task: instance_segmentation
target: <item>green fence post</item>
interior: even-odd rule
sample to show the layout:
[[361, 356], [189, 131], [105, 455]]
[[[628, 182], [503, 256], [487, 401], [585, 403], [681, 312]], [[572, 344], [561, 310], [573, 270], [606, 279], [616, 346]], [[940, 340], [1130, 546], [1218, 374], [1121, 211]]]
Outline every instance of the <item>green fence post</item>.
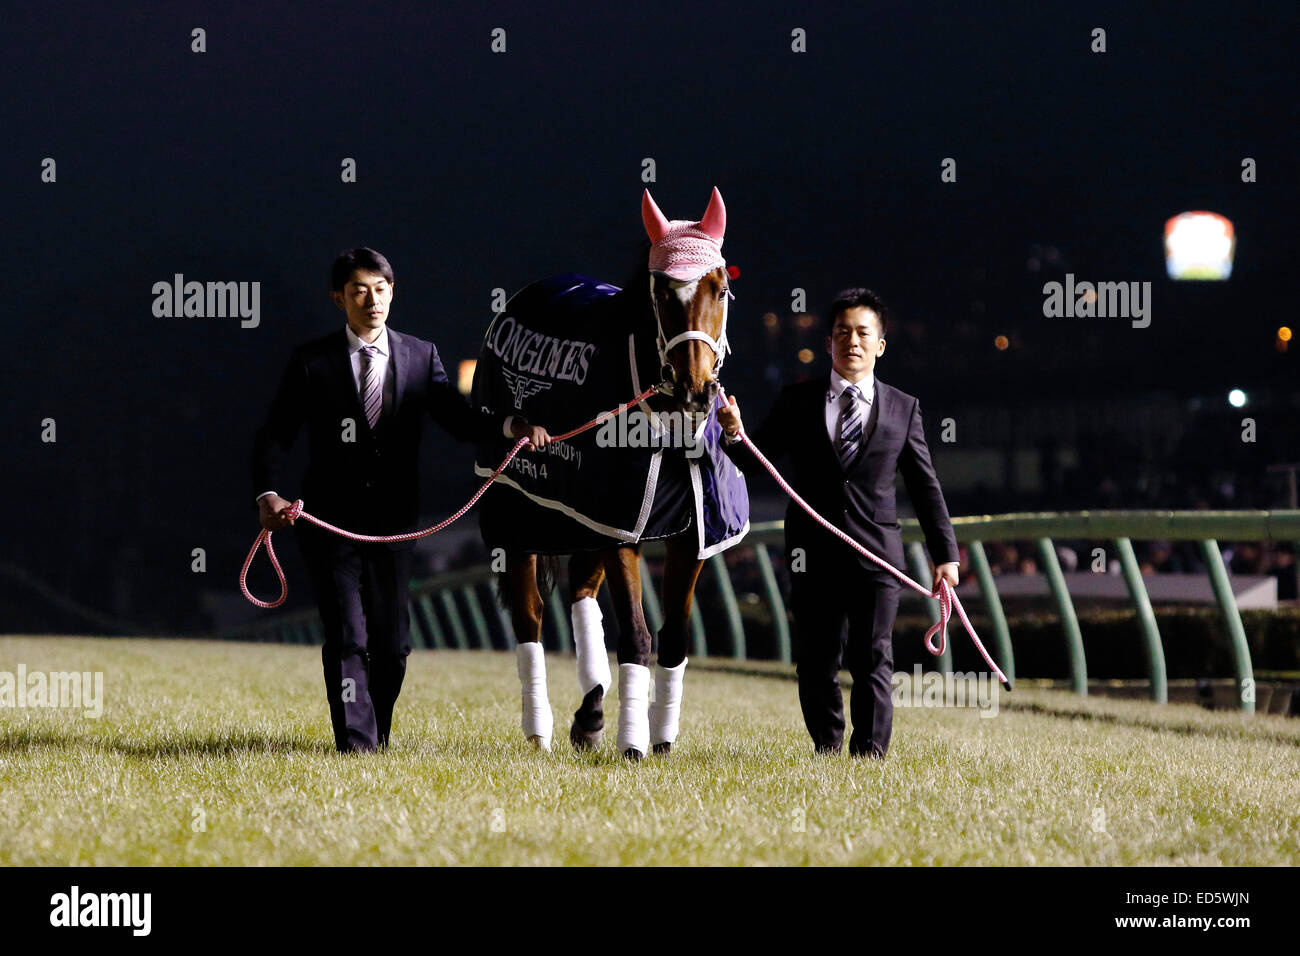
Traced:
[[412, 640], [412, 647], [422, 649], [428, 649], [432, 647], [432, 637], [424, 618], [420, 605], [423, 598], [418, 595], [413, 595], [410, 604], [410, 616]]
[[[924, 549], [920, 542], [909, 542], [907, 549], [912, 572], [917, 582], [924, 587], [931, 584], [933, 577], [929, 569], [929, 563]], [[943, 652], [935, 658], [935, 669], [942, 674], [952, 673], [951, 640], [945, 640]], [[941, 618], [939, 602], [935, 599], [926, 597], [924, 601], [932, 624], [939, 622]]]
[[662, 609], [648, 564], [643, 555], [639, 557], [642, 599], [643, 607], [648, 627], [653, 635], [657, 635], [663, 626], [663, 616]]
[[719, 553], [711, 556], [709, 561], [715, 576], [727, 621], [731, 647], [731, 658], [745, 659], [747, 650], [742, 618], [723, 554]]
[[1015, 678], [1014, 656], [1007, 623], [994, 578], [981, 542], [977, 540], [970, 543], [969, 554], [991, 623], [996, 652], [996, 660], [1008, 679], [1014, 684]]
[[1049, 537], [1041, 537], [1037, 542], [1041, 561], [1060, 615], [1067, 648], [1073, 692], [1083, 695], [1087, 695], [1087, 681], [1086, 660], [1079, 625], [1053, 543]]
[[507, 644], [511, 645], [518, 642], [514, 632], [511, 617], [502, 606], [500, 600], [500, 577], [494, 575], [491, 581], [490, 588], [492, 596], [491, 601]]
[[464, 585], [461, 589], [462, 594], [469, 613], [471, 623], [476, 636], [478, 649], [491, 650], [491, 636], [474, 583]]
[[426, 646], [441, 649], [448, 647], [445, 635], [438, 618], [436, 609], [433, 605], [433, 594], [425, 591], [418, 600], [417, 604], [424, 627], [426, 638]]
[[772, 615], [777, 649], [779, 658], [784, 663], [790, 663], [792, 659], [790, 628], [786, 610], [772, 563], [765, 544], [760, 542], [754, 545], [755, 558], [758, 565], [766, 598]]
[[1168, 703], [1167, 672], [1161, 639], [1157, 623], [1131, 542], [1126, 536], [1114, 539], [1119, 554], [1122, 571], [1130, 594], [1136, 606], [1138, 620], [1141, 630], [1149, 677], [1151, 697], [1157, 703], [1163, 704]]
[[1227, 571], [1215, 539], [1205, 539], [1200, 542], [1203, 557], [1207, 566], [1213, 590], [1220, 607], [1229, 638], [1238, 681], [1238, 697], [1241, 711], [1248, 713], [1255, 713], [1255, 690], [1252, 665], [1249, 648]]
[[692, 655], [700, 657], [707, 657], [708, 649], [704, 624], [698, 602], [692, 597], [691, 608], [689, 616], [692, 644]]
[[447, 588], [442, 588], [438, 593], [439, 601], [447, 618], [453, 637], [454, 646], [458, 649], [463, 650], [468, 649], [468, 640], [460, 613], [456, 605], [453, 591]]

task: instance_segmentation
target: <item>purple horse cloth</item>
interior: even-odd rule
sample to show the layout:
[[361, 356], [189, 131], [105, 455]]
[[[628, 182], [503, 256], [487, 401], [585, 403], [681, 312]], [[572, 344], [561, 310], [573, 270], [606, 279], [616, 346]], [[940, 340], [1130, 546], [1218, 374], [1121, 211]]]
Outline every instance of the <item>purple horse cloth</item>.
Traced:
[[[723, 435], [715, 413], [721, 398], [701, 423], [640, 406], [540, 452], [522, 449], [481, 501], [480, 526], [486, 546], [533, 553], [563, 554], [675, 536], [694, 528], [701, 560], [742, 541], [749, 528], [749, 500], [744, 477], [722, 450]], [[498, 414], [519, 414], [557, 434], [566, 431], [632, 399], [660, 377], [653, 327], [631, 328], [614, 287], [573, 273], [536, 281], [515, 294], [489, 326], [476, 368], [472, 393], [472, 404]], [[503, 436], [477, 448], [475, 473], [489, 477], [514, 444]]]

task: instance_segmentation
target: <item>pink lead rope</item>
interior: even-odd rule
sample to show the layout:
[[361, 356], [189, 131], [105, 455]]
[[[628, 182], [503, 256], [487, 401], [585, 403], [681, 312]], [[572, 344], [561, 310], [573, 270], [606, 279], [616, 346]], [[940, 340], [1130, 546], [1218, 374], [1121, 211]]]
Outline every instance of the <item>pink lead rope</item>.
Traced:
[[[980, 641], [960, 601], [948, 581], [941, 579], [938, 594], [930, 591], [867, 549], [814, 511], [783, 478], [777, 470], [742, 430], [738, 436], [787, 495], [818, 523], [858, 552], [871, 560], [917, 592], [933, 599], [938, 598], [940, 605], [940, 620], [929, 628], [924, 637], [925, 648], [934, 656], [940, 656], [945, 649], [947, 628], [954, 605], [972, 641], [992, 671], [1009, 692], [1012, 688], [1010, 682]], [[937, 648], [931, 641], [936, 631], [940, 635]]]
[[[242, 567], [239, 580], [241, 592], [252, 604], [265, 609], [275, 608], [286, 602], [288, 591], [287, 582], [273, 547], [271, 531], [263, 528], [254, 543]], [[452, 515], [436, 525], [423, 530], [393, 535], [366, 535], [354, 533], [338, 527], [304, 511], [302, 499], [297, 499], [287, 511], [291, 519], [303, 518], [320, 527], [354, 541], [373, 543], [386, 543], [410, 541], [437, 533], [463, 516], [478, 500], [528, 442], [527, 438], [521, 438], [489, 478], [467, 502]], [[246, 578], [249, 567], [263, 544], [280, 583], [281, 594], [274, 602], [265, 602], [254, 596], [247, 587]], [[659, 389], [655, 386], [647, 389], [637, 397], [611, 412], [605, 412], [576, 428], [564, 433], [550, 436], [552, 441], [561, 441], [581, 433], [611, 417], [616, 417], [652, 395]]]
[[[814, 511], [794, 490], [742, 430], [739, 437], [787, 495], [823, 527], [917, 592], [940, 602], [940, 621], [930, 627], [924, 637], [925, 648], [934, 656], [940, 656], [945, 649], [947, 628], [954, 605], [971, 639], [992, 671], [1007, 690], [1011, 690], [1011, 684], [980, 641], [959, 599], [948, 582], [941, 579], [938, 594], [931, 592], [867, 549]], [[254, 605], [267, 609], [278, 607], [287, 599], [288, 589], [287, 582], [273, 547], [271, 531], [262, 528], [240, 571], [240, 591]], [[529, 440], [520, 438], [490, 477], [464, 505], [444, 521], [427, 529], [395, 535], [361, 535], [340, 528], [304, 511], [302, 499], [295, 500], [289, 511], [290, 518], [302, 518], [346, 538], [359, 542], [382, 543], [409, 541], [437, 533], [463, 516], [486, 491]], [[263, 543], [280, 583], [281, 591], [279, 598], [273, 602], [261, 601], [250, 592], [246, 583], [247, 571]], [[658, 391], [655, 385], [611, 412], [606, 412], [570, 431], [550, 437], [554, 441], [570, 438], [612, 417], [616, 417]], [[931, 640], [937, 631], [940, 643], [935, 646]]]

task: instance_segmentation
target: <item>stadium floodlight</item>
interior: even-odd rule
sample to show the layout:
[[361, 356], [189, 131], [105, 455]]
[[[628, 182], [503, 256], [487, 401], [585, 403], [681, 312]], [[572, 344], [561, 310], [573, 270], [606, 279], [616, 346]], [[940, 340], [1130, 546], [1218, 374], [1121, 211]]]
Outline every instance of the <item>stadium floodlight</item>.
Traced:
[[1204, 211], [1189, 211], [1172, 217], [1165, 223], [1165, 239], [1166, 265], [1169, 277], [1176, 280], [1226, 280], [1231, 274], [1235, 249], [1235, 231], [1232, 222], [1221, 215]]
[[1240, 408], [1245, 406], [1247, 402], [1247, 397], [1245, 392], [1240, 389], [1234, 389], [1229, 392], [1228, 400], [1231, 405], [1236, 408]]

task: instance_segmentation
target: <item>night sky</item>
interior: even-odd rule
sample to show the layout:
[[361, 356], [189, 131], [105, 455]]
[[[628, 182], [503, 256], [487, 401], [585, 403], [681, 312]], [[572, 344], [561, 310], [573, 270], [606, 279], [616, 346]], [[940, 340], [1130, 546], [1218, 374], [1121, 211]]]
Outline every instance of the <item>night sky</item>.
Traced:
[[[791, 317], [791, 289], [803, 288], [818, 319], [839, 287], [862, 284], [880, 291], [899, 316], [879, 377], [922, 398], [929, 421], [971, 408], [1122, 399], [1221, 397], [1233, 386], [1259, 396], [1262, 417], [1294, 423], [1297, 350], [1276, 352], [1273, 330], [1296, 319], [1297, 6], [1283, 3], [1042, 4], [896, 3], [812, 5], [745, 2], [725, 7], [622, 5], [594, 10], [550, 4], [280, 4], [248, 14], [168, 3], [152, 10], [7, 5], [3, 42], [8, 137], [3, 150], [6, 369], [3, 414], [10, 482], [0, 562], [89, 607], [159, 630], [195, 633], [205, 598], [236, 595], [236, 571], [258, 527], [247, 487], [250, 444], [292, 346], [343, 324], [327, 297], [328, 266], [341, 249], [368, 244], [388, 254], [398, 278], [391, 327], [435, 341], [448, 366], [476, 355], [497, 286], [510, 293], [544, 275], [572, 270], [617, 283], [631, 269], [641, 236], [642, 159], [655, 159], [654, 197], [669, 218], [698, 219], [717, 184], [730, 214], [724, 253], [738, 269], [725, 383], [755, 417], [768, 405], [774, 384], [827, 370], [820, 327], [800, 333]], [[1165, 278], [1161, 232], [1170, 215], [1212, 209], [1237, 225], [1236, 267], [1229, 283], [1174, 284]], [[1141, 330], [1120, 319], [1045, 319], [1041, 285], [1069, 271], [1081, 280], [1153, 282], [1153, 324]], [[237, 318], [155, 318], [152, 285], [179, 273], [192, 280], [261, 282], [261, 326], [245, 330]], [[471, 452], [434, 430], [426, 435], [425, 507], [441, 518], [472, 491]], [[11, 573], [0, 576], [0, 631], [57, 626], [58, 613]], [[297, 607], [308, 599], [302, 570], [289, 554]], [[207, 549], [208, 574], [190, 573], [191, 548]], [[1107, 30], [1107, 53], [1090, 53], [1092, 28]], [[957, 159], [957, 183], [940, 182], [942, 158]], [[1257, 159], [1258, 183], [1241, 182], [1242, 158]], [[339, 181], [344, 157], [357, 160], [358, 182]], [[806, 30], [808, 53], [791, 53], [792, 29]], [[207, 53], [190, 52], [194, 27], [206, 29]], [[506, 53], [490, 52], [493, 28], [506, 29]], [[40, 181], [44, 158], [57, 161], [57, 183]], [[40, 441], [45, 418], [57, 421], [57, 443]], [[775, 336], [762, 325], [768, 311], [782, 320]]]

